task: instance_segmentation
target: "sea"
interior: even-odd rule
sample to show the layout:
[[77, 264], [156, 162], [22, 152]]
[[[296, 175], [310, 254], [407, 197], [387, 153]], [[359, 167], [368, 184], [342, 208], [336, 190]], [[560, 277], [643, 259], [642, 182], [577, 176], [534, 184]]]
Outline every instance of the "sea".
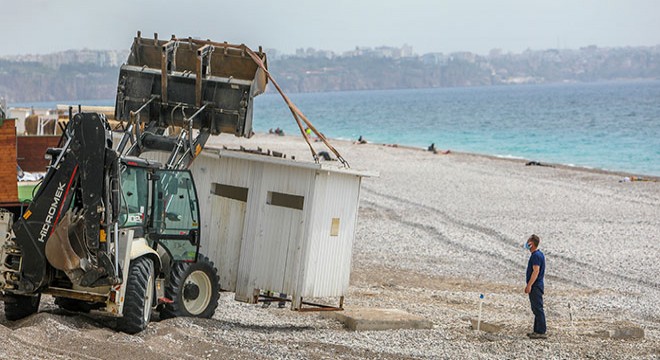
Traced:
[[[286, 94], [319, 130], [329, 138], [355, 140], [360, 136], [372, 143], [395, 144], [426, 148], [433, 143], [437, 149], [474, 153], [591, 168], [645, 175], [660, 176], [660, 80], [609, 82], [423, 89], [355, 91]], [[278, 93], [266, 93], [255, 98], [254, 105], [253, 127], [256, 132], [266, 132], [270, 129], [280, 128], [287, 134], [298, 134], [299, 130], [289, 110]], [[115, 100], [97, 101], [82, 102], [82, 104], [113, 105]], [[40, 106], [48, 103], [34, 104], [9, 104]]]

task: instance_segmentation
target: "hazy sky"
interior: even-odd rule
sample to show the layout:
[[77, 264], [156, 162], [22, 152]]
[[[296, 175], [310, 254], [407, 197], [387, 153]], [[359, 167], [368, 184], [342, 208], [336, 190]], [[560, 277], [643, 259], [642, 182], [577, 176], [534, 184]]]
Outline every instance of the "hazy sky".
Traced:
[[0, 55], [53, 52], [70, 49], [128, 49], [137, 30], [149, 37], [158, 32], [161, 38], [168, 38], [172, 34], [182, 37], [190, 36], [245, 44], [254, 48], [260, 45], [292, 54], [296, 48], [310, 47], [341, 52], [360, 46], [400, 46], [406, 43], [413, 46], [415, 53], [469, 51], [484, 54], [494, 48], [517, 52], [527, 49], [572, 48], [593, 45], [602, 47], [652, 45], [660, 44], [660, 0], [654, 0], [337, 0], [325, 1], [303, 0], [178, 0], [0, 0]]

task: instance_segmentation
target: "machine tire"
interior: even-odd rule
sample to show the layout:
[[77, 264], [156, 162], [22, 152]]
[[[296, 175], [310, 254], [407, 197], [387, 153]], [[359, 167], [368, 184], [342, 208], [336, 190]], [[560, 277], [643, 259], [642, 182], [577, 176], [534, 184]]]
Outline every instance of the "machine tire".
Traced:
[[213, 315], [218, 305], [219, 293], [219, 276], [213, 262], [206, 257], [200, 254], [197, 262], [193, 263], [178, 262], [174, 265], [170, 274], [169, 280], [165, 288], [165, 296], [174, 302], [165, 305], [160, 313], [161, 320], [176, 317], [188, 317], [211, 318]]
[[41, 295], [40, 293], [35, 296], [9, 295], [10, 294], [4, 296], [12, 300], [5, 300], [4, 305], [5, 319], [12, 321], [19, 320], [35, 313], [38, 311]]
[[125, 299], [123, 309], [123, 317], [118, 319], [118, 329], [129, 334], [134, 334], [144, 330], [147, 326], [151, 318], [151, 313], [154, 294], [154, 285], [155, 273], [153, 261], [149, 258], [143, 256], [131, 261], [126, 284]]

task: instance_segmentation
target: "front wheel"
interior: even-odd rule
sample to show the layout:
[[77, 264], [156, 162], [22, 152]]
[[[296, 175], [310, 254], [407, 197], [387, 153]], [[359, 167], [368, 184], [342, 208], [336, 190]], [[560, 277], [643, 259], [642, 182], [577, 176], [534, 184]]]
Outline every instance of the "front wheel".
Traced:
[[4, 310], [6, 319], [12, 321], [19, 320], [37, 312], [39, 306], [41, 294], [40, 293], [34, 296], [10, 295], [9, 294], [5, 295]]
[[175, 317], [190, 317], [211, 318], [213, 315], [218, 305], [219, 293], [219, 278], [214, 264], [206, 257], [200, 254], [196, 263], [179, 262], [174, 265], [171, 271], [170, 277], [165, 289], [165, 296], [173, 301], [172, 303], [166, 304], [160, 313], [161, 318], [164, 319]]
[[128, 276], [125, 282], [126, 285], [125, 298], [123, 309], [123, 317], [118, 319], [118, 330], [131, 334], [137, 333], [145, 329], [150, 321], [154, 294], [154, 265], [152, 260], [147, 257], [141, 257], [131, 261]]

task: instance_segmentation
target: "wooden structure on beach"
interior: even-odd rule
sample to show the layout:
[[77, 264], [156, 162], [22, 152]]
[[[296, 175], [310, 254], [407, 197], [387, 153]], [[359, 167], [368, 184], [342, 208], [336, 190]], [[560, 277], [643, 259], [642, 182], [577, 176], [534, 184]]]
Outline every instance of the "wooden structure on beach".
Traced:
[[18, 202], [17, 174], [16, 173], [17, 160], [15, 119], [0, 119], [0, 154], [3, 154], [0, 157], [0, 204], [14, 204]]

